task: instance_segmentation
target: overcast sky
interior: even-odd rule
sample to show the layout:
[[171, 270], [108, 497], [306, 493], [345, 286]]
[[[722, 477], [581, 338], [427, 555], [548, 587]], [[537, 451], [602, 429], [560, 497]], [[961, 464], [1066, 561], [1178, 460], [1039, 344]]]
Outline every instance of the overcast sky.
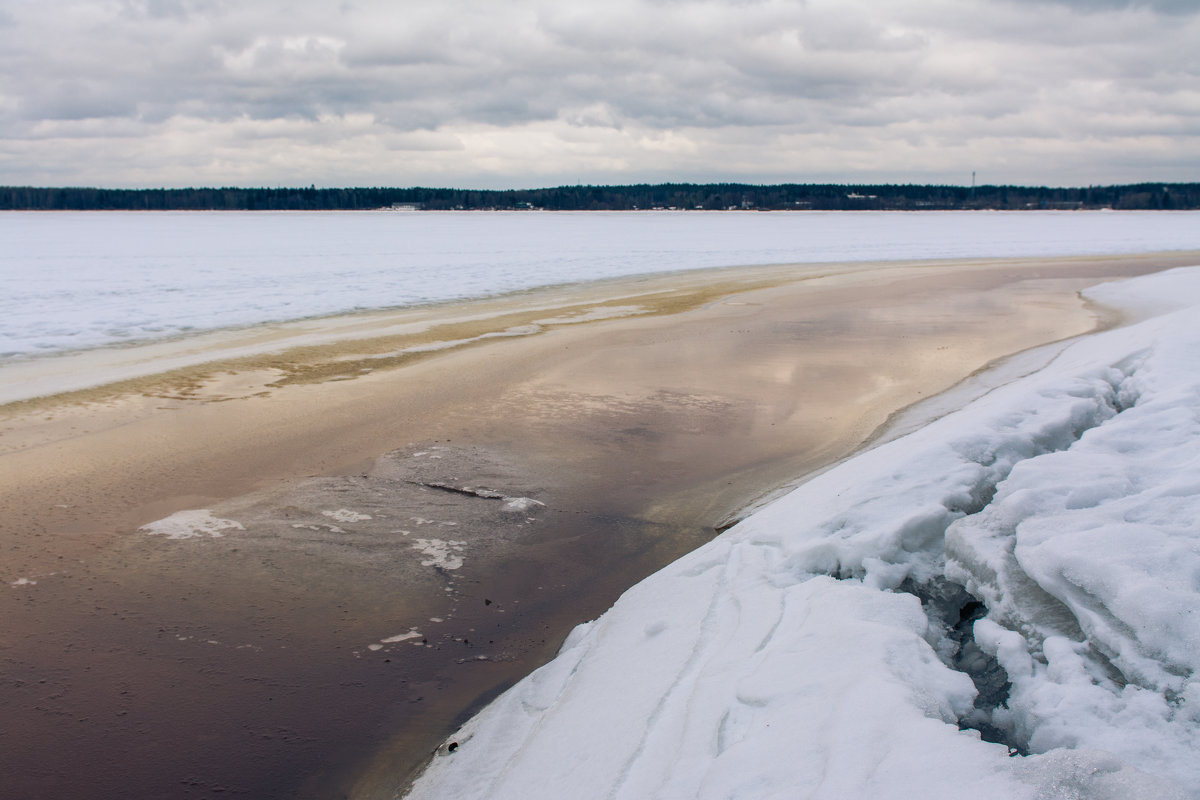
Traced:
[[1068, 185], [1200, 180], [1200, 0], [447, 0], [0, 0], [0, 184], [131, 187], [425, 185], [488, 188], [669, 181], [969, 183], [974, 170], [981, 183]]

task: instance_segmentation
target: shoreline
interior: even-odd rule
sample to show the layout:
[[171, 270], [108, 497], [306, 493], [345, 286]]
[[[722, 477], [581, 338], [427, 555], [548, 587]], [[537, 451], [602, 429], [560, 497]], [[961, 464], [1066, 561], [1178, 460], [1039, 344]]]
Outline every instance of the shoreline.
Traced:
[[[954, 385], [999, 356], [1094, 329], [1096, 317], [1074, 295], [1085, 284], [1200, 261], [1200, 253], [867, 264], [841, 276], [830, 264], [745, 268], [714, 286], [712, 270], [557, 289], [559, 317], [538, 335], [494, 336], [361, 372], [362, 360], [396, 352], [395, 332], [295, 353], [288, 359], [238, 361], [111, 391], [3, 407], [0, 498], [11, 513], [0, 529], [11, 630], [5, 656], [30, 681], [11, 693], [5, 713], [28, 740], [3, 747], [5, 773], [23, 775], [31, 792], [52, 772], [55, 747], [78, 750], [80, 779], [121, 789], [101, 737], [137, 758], [160, 758], [134, 781], [169, 784], [187, 767], [212, 785], [245, 788], [259, 794], [387, 796], [463, 715], [549, 657], [573, 625], [602, 611], [629, 585], [711, 537], [713, 527], [767, 487], [795, 479], [856, 450], [892, 413]], [[136, 530], [181, 510], [202, 508], [244, 527], [173, 541]], [[519, 308], [524, 297], [485, 320], [457, 318], [433, 335], [496, 333], [556, 316], [548, 307]], [[181, 761], [150, 740], [182, 713], [192, 714], [191, 733], [209, 749]], [[47, 705], [91, 722], [64, 732], [59, 716], [48, 716], [39, 674], [50, 675], [60, 698]], [[536, 502], [514, 515], [498, 500], [445, 489], [481, 489]], [[657, 307], [657, 312], [588, 318], [588, 308]], [[429, 344], [428, 328], [403, 333], [402, 347]], [[323, 714], [312, 709], [312, 694], [328, 695], [337, 708]], [[268, 735], [245, 754], [245, 729]], [[107, 688], [124, 679], [133, 699]]]
[[[484, 337], [533, 335], [560, 325], [594, 321], [605, 317], [580, 315], [580, 309], [612, 308], [611, 317], [674, 314], [727, 293], [771, 285], [882, 270], [978, 267], [1031, 262], [1054, 264], [1111, 259], [1200, 259], [1200, 250], [1128, 254], [845, 261], [712, 267], [550, 285], [485, 296], [385, 309], [354, 311], [207, 331], [160, 340], [60, 352], [0, 364], [0, 410], [11, 404], [54, 402], [60, 398], [87, 400], [103, 389], [123, 392], [140, 390], [139, 383], [165, 376], [182, 382], [210, 372], [244, 370], [251, 363], [306, 350], [334, 350], [340, 347], [378, 357], [378, 350], [403, 344], [448, 349], [475, 342], [445, 337], [454, 328], [483, 327]], [[553, 312], [554, 319], [526, 322], [533, 330], [506, 332], [500, 324], [515, 308], [520, 308], [525, 318]]]

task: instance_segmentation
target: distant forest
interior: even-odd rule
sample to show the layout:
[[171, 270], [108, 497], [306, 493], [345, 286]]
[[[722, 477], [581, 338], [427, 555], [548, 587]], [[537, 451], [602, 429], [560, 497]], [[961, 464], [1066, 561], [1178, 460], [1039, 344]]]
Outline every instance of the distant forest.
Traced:
[[676, 184], [608, 186], [568, 186], [523, 190], [472, 190], [441, 188], [220, 188], [136, 189], [0, 187], [0, 210], [357, 210], [388, 208], [434, 210], [499, 210], [522, 209], [569, 210], [707, 209], [802, 210], [971, 210], [1087, 209], [1156, 210], [1200, 209], [1200, 183], [1152, 183], [1074, 188], [999, 186], [786, 184]]

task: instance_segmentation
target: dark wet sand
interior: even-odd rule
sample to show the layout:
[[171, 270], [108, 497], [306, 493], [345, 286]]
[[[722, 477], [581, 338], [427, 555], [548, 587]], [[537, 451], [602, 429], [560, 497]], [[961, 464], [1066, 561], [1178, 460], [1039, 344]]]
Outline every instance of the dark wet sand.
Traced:
[[[1147, 256], [723, 270], [542, 292], [426, 313], [441, 327], [372, 337], [383, 323], [366, 319], [353, 340], [131, 380], [119, 387], [0, 407], [0, 798], [392, 797], [438, 742], [471, 710], [552, 656], [571, 626], [600, 614], [626, 587], [713, 536], [713, 529], [764, 494], [853, 452], [896, 410], [948, 387], [995, 358], [1095, 328], [1098, 317], [1075, 294], [1100, 280], [1200, 262], [1192, 253]], [[515, 330], [560, 314], [627, 306], [641, 308], [639, 316], [537, 327], [537, 335], [509, 336], [414, 356], [399, 348]], [[179, 510], [202, 508], [243, 525], [220, 536], [173, 540], [136, 529]], [[510, 509], [504, 497], [537, 500]]]

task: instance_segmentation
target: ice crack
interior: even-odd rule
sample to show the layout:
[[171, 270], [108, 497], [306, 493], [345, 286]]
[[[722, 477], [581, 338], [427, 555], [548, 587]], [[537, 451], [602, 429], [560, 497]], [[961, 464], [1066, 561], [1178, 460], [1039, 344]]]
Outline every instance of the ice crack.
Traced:
[[959, 730], [977, 730], [983, 740], [1008, 746], [1011, 755], [1028, 755], [1028, 743], [1015, 736], [1011, 726], [997, 723], [995, 712], [999, 709], [1006, 710], [1013, 682], [995, 657], [983, 651], [975, 641], [974, 623], [987, 616], [988, 609], [979, 599], [968, 593], [962, 585], [943, 579], [919, 585], [906, 582], [899, 589], [917, 597], [931, 623], [932, 645], [945, 665], [970, 677], [977, 691], [972, 710], [958, 719]]
[[408, 481], [410, 483], [423, 487], [465, 496], [483, 499], [504, 501], [503, 510], [513, 512], [528, 512], [539, 506], [544, 506], [543, 502], [527, 497], [517, 497], [509, 496], [497, 491], [484, 488], [476, 488], [465, 486], [460, 487], [443, 482]]
[[[978, 730], [983, 740], [1005, 744], [1013, 755], [1030, 753], [1028, 731], [1019, 730], [1007, 705], [1014, 685], [998, 658], [975, 641], [975, 623], [986, 618], [1019, 633], [1036, 651], [1048, 629], [1075, 642], [1086, 642], [1082, 624], [1069, 605], [1053, 595], [1023, 569], [1014, 553], [1017, 520], [1009, 521], [993, 507], [1004, 486], [1022, 464], [1055, 457], [1075, 447], [1088, 433], [1138, 405], [1132, 358], [1117, 366], [1098, 370], [1057, 391], [1051, 404], [998, 420], [985, 435], [963, 435], [949, 443], [952, 461], [940, 461], [941, 473], [922, 481], [901, 473], [887, 480], [895, 489], [875, 487], [876, 494], [828, 520], [826, 537], [805, 547], [808, 564], [831, 561], [822, 573], [840, 580], [854, 579], [878, 589], [910, 593], [918, 598], [929, 621], [928, 641], [948, 667], [969, 676], [977, 691], [973, 707], [957, 721], [961, 729]], [[1119, 673], [1099, 647], [1090, 644], [1094, 662], [1108, 680], [1120, 684]], [[1012, 602], [1030, 607], [1020, 614], [1012, 614]], [[1026, 623], [1036, 606], [1037, 626]]]

